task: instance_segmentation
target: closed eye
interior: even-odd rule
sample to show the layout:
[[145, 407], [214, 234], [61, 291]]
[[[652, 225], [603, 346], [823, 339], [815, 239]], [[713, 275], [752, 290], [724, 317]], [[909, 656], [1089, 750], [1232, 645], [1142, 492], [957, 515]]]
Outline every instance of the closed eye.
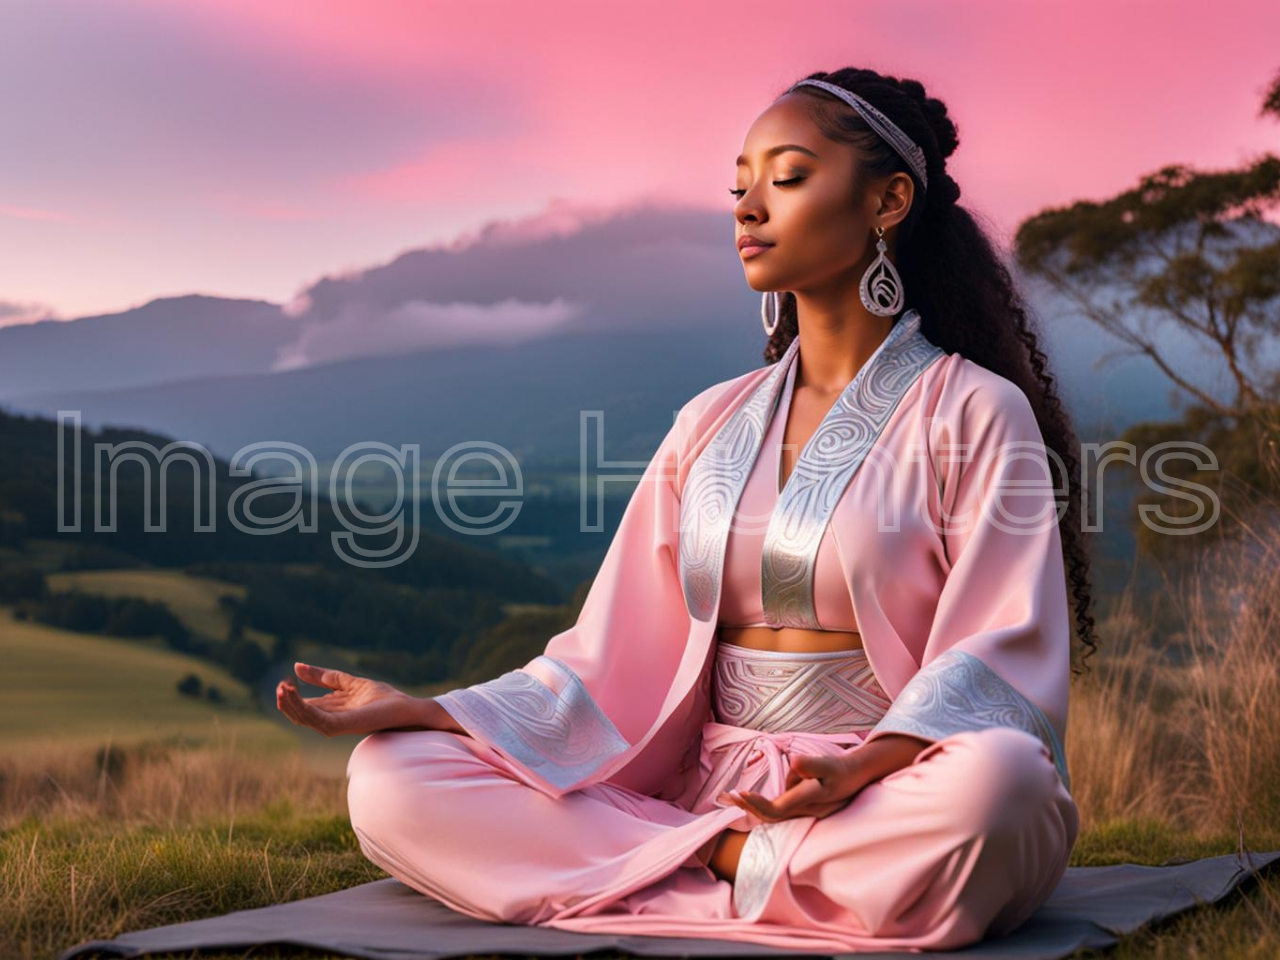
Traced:
[[[783, 187], [797, 185], [805, 179], [804, 177], [795, 177], [787, 180], [779, 181], [772, 181], [775, 186]], [[739, 200], [746, 193], [745, 189], [730, 189], [729, 193]]]

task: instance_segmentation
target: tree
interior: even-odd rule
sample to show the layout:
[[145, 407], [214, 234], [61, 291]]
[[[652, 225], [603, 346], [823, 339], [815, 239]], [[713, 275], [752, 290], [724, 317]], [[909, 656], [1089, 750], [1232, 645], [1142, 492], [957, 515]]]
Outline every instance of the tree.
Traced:
[[[1016, 257], [1022, 269], [1045, 280], [1092, 321], [1125, 345], [1108, 356], [1143, 354], [1195, 402], [1220, 415], [1236, 418], [1271, 414], [1280, 401], [1280, 372], [1255, 365], [1263, 346], [1280, 338], [1280, 228], [1265, 217], [1280, 206], [1280, 157], [1267, 153], [1238, 169], [1202, 173], [1184, 165], [1170, 165], [1141, 178], [1137, 186], [1102, 202], [1081, 201], [1032, 216], [1019, 227], [1015, 240]], [[1217, 396], [1202, 387], [1168, 355], [1168, 324], [1184, 332], [1225, 363], [1233, 386], [1231, 396]], [[1261, 115], [1280, 117], [1280, 76], [1278, 72], [1264, 99]]]
[[[1205, 172], [1174, 164], [1140, 178], [1138, 185], [1104, 201], [1083, 201], [1038, 213], [1019, 226], [1014, 251], [1021, 269], [1044, 280], [1087, 318], [1120, 341], [1120, 347], [1102, 359], [1134, 354], [1146, 356], [1191, 400], [1180, 424], [1136, 425], [1123, 438], [1141, 448], [1164, 439], [1169, 432], [1232, 453], [1226, 472], [1241, 485], [1241, 503], [1247, 510], [1258, 493], [1280, 491], [1280, 463], [1276, 440], [1280, 433], [1280, 372], [1266, 350], [1280, 346], [1280, 227], [1270, 219], [1280, 207], [1280, 158], [1268, 152], [1234, 169]], [[1226, 372], [1228, 387], [1215, 392], [1172, 355], [1170, 343], [1187, 337]], [[1260, 116], [1280, 119], [1280, 75], [1278, 71], [1265, 93]], [[1185, 499], [1161, 493], [1143, 498], [1171, 514], [1185, 515], [1192, 507]], [[1169, 470], [1204, 484], [1207, 478], [1192, 465]], [[1139, 542], [1152, 540], [1140, 526]]]
[[182, 680], [177, 683], [176, 687], [179, 693], [185, 696], [198, 697], [201, 695], [202, 687], [202, 682], [198, 676], [193, 673], [188, 673]]
[[248, 684], [256, 680], [268, 669], [269, 665], [266, 655], [257, 643], [247, 639], [237, 641], [232, 645], [228, 655], [227, 665], [229, 672], [236, 678]]

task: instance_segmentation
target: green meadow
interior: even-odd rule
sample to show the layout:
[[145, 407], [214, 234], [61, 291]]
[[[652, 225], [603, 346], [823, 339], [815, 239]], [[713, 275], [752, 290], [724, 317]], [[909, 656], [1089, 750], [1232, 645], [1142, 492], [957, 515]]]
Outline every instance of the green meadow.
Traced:
[[[231, 627], [231, 615], [219, 602], [220, 597], [229, 595], [239, 600], [244, 600], [246, 590], [243, 586], [205, 577], [190, 575], [180, 569], [151, 569], [147, 568], [58, 572], [47, 576], [48, 588], [55, 593], [75, 589], [86, 593], [110, 597], [136, 597], [165, 604], [195, 635], [212, 640], [224, 640]], [[269, 650], [271, 635], [248, 626], [243, 633], [247, 637]]]
[[[82, 746], [131, 745], [156, 738], [158, 730], [173, 740], [195, 744], [206, 741], [218, 727], [236, 731], [246, 749], [272, 754], [297, 748], [297, 738], [281, 724], [269, 720], [252, 706], [247, 688], [219, 667], [156, 644], [74, 632], [14, 619], [10, 608], [0, 606], [0, 650], [5, 668], [0, 674], [0, 736], [7, 756], [23, 753], [46, 754], [49, 750]], [[175, 683], [191, 672], [220, 689], [226, 702], [217, 704], [179, 694]]]

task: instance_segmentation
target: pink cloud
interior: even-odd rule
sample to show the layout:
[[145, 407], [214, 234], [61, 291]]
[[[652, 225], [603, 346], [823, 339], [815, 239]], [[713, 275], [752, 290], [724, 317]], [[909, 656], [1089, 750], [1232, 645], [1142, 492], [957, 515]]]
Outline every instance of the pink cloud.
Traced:
[[53, 222], [74, 223], [78, 222], [78, 218], [73, 215], [64, 212], [11, 205], [0, 204], [0, 215], [16, 219]]
[[271, 370], [290, 370], [353, 357], [379, 355], [472, 343], [516, 343], [541, 337], [581, 314], [583, 307], [558, 298], [546, 303], [534, 303], [508, 298], [494, 304], [436, 303], [413, 299], [386, 309], [362, 302], [344, 305], [336, 317], [317, 322], [303, 316], [298, 338], [280, 350]]

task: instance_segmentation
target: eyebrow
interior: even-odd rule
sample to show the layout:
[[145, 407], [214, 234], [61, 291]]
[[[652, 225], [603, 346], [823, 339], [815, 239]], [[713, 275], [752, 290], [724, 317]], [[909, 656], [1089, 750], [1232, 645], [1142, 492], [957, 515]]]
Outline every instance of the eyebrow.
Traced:
[[[765, 152], [764, 157], [767, 160], [781, 153], [789, 151], [796, 151], [804, 153], [816, 159], [820, 159], [816, 153], [806, 147], [796, 144], [783, 144], [772, 147]], [[745, 155], [740, 155], [735, 162], [737, 166], [745, 165], [747, 161]]]

